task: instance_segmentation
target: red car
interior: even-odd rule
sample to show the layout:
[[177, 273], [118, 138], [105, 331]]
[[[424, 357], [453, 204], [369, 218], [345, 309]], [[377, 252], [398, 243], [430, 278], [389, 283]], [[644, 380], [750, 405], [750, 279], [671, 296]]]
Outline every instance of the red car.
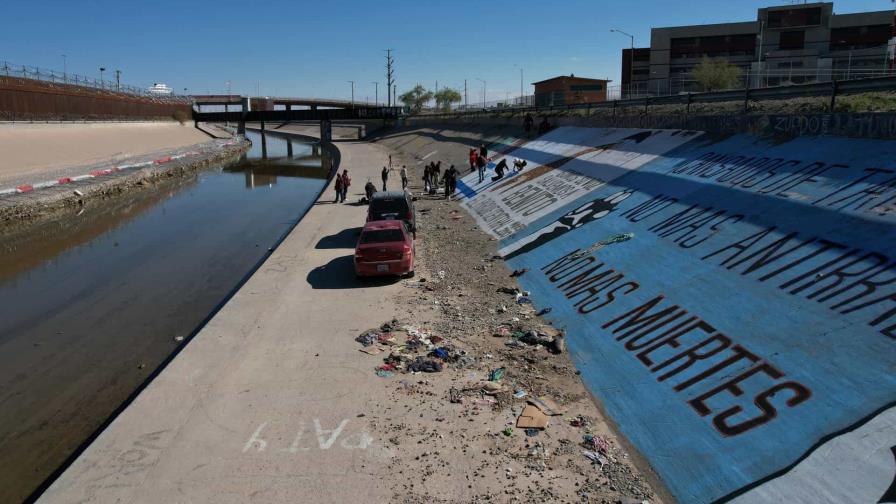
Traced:
[[415, 245], [407, 223], [400, 220], [384, 220], [382, 221], [372, 221], [365, 224], [357, 244], [354, 257], [355, 272], [358, 277], [402, 275], [412, 277], [414, 273]]

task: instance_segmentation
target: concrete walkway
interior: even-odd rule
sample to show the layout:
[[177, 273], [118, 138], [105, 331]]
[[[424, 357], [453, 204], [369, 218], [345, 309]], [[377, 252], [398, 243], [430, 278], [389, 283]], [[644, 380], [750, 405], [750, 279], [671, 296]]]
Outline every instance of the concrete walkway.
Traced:
[[[384, 502], [392, 498], [386, 487], [376, 484], [391, 455], [363, 416], [369, 405], [388, 400], [386, 388], [376, 386], [371, 360], [359, 352], [354, 338], [358, 332], [393, 316], [395, 306], [391, 300], [402, 287], [400, 282], [358, 284], [353, 276], [352, 257], [357, 227], [363, 224], [366, 206], [332, 205], [332, 183], [319, 201], [265, 263], [213, 319], [109, 427], [87, 449], [41, 497], [41, 503], [100, 502], [156, 503], [333, 502]], [[374, 177], [387, 157], [375, 144], [340, 142], [341, 169], [348, 169], [353, 179], [349, 198], [356, 201], [368, 176]]]

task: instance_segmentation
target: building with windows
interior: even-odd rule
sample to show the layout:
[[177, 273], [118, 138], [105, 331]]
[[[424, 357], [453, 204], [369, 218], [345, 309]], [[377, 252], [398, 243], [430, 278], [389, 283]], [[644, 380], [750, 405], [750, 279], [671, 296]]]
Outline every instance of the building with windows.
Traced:
[[560, 76], [533, 83], [535, 106], [555, 106], [580, 103], [586, 103], [603, 101], [607, 100], [607, 85], [610, 80], [578, 77], [571, 74], [567, 76]]
[[742, 69], [744, 81], [755, 87], [867, 77], [884, 74], [890, 70], [892, 54], [888, 49], [892, 43], [894, 18], [894, 11], [880, 11], [835, 15], [833, 2], [825, 2], [758, 8], [756, 21], [658, 28], [651, 29], [651, 43], [649, 48], [635, 48], [633, 58], [629, 49], [622, 51], [623, 96], [652, 95], [690, 91], [696, 89], [690, 73], [704, 56], [725, 59]]

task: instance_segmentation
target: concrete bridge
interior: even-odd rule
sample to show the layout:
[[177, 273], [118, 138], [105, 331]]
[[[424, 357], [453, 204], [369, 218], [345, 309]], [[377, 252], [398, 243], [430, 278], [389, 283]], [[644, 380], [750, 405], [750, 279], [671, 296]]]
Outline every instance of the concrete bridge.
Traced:
[[[338, 120], [380, 119], [384, 121], [395, 121], [401, 113], [401, 107], [379, 106], [355, 103], [339, 100], [292, 98], [255, 98], [236, 95], [203, 95], [194, 97], [193, 119], [198, 128], [198, 122], [234, 122], [238, 124], [238, 133], [245, 133], [245, 122], [258, 122], [264, 132], [266, 122], [321, 121], [321, 140], [330, 141], [330, 121]], [[225, 111], [201, 112], [202, 105], [224, 106]], [[239, 106], [240, 110], [234, 111], [229, 110], [230, 105]], [[293, 109], [294, 106], [310, 107], [306, 109]], [[283, 109], [275, 109], [282, 105]]]

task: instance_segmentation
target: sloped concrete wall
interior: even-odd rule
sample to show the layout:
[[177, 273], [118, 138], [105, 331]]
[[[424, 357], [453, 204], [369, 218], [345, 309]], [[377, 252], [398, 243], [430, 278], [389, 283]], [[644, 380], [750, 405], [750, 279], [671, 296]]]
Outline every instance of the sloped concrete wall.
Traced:
[[520, 280], [539, 308], [552, 308], [546, 317], [567, 331], [570, 350], [584, 380], [624, 434], [648, 460], [680, 502], [709, 502], [732, 499], [747, 502], [890, 502], [894, 500], [896, 364], [896, 143], [886, 140], [805, 136], [782, 141], [743, 133], [721, 139], [695, 130], [560, 127], [539, 139], [505, 141], [509, 166], [517, 158], [529, 161], [524, 171], [480, 182], [476, 173], [466, 175], [459, 184], [465, 206], [485, 230], [501, 240], [501, 252], [514, 269], [530, 268]]

